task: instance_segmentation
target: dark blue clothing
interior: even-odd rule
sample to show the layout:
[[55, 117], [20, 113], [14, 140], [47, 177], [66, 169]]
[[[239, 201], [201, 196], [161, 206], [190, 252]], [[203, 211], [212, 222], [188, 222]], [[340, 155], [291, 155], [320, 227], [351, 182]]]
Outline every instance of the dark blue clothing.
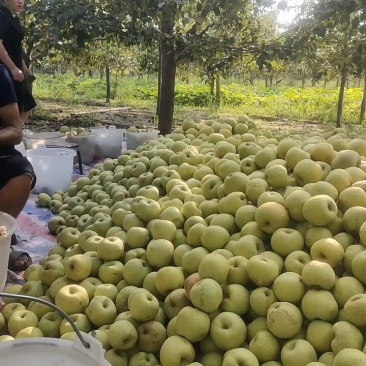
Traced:
[[[25, 30], [17, 16], [14, 17], [10, 11], [4, 6], [0, 4], [0, 40], [2, 40], [4, 46], [9, 56], [17, 68], [22, 69], [22, 44], [25, 34]], [[13, 81], [15, 92], [17, 96], [19, 108], [20, 112], [26, 112], [31, 110], [36, 107], [36, 103], [33, 97], [26, 88], [24, 82]]]
[[36, 176], [34, 172], [33, 168], [31, 164], [26, 157], [24, 157], [16, 150], [16, 154], [11, 156], [5, 157], [0, 157], [0, 167], [1, 171], [0, 178], [0, 189], [4, 187], [11, 179], [24, 175], [28, 175], [32, 178], [32, 182], [31, 189], [33, 189], [36, 183]]
[[[33, 168], [29, 161], [16, 150], [14, 146], [0, 146], [0, 189], [7, 184], [8, 181], [18, 176], [26, 174], [32, 176], [32, 188], [35, 186], [36, 178]], [[0, 109], [10, 104], [17, 103], [17, 97], [15, 93], [14, 86], [10, 75], [7, 69], [4, 65], [0, 65]], [[0, 121], [0, 130], [3, 126], [1, 120]]]
[[[13, 82], [7, 68], [3, 65], [0, 65], [0, 108], [4, 107], [10, 104], [17, 103], [18, 100], [16, 94]], [[14, 146], [0, 146], [0, 156], [13, 155], [17, 152]], [[0, 128], [2, 127], [2, 123], [0, 119]]]
[[22, 69], [22, 47], [21, 45], [25, 35], [25, 31], [18, 18], [13, 16], [11, 12], [4, 6], [0, 6], [0, 39], [3, 40], [3, 44], [9, 56], [14, 63], [17, 68]]
[[[13, 103], [17, 103], [18, 101], [15, 90], [13, 82], [11, 78], [11, 76], [8, 70], [5, 66], [1, 64], [0, 67], [0, 108]], [[1, 120], [0, 123], [1, 125]]]

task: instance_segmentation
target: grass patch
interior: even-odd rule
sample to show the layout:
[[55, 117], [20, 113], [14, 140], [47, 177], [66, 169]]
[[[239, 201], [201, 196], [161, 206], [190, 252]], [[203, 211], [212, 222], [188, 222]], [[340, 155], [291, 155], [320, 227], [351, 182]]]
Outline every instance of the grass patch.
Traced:
[[[267, 88], [263, 86], [249, 86], [237, 84], [223, 84], [221, 90], [221, 106], [217, 109], [207, 84], [188, 84], [176, 83], [176, 116], [179, 120], [180, 111], [197, 111], [201, 110], [213, 115], [226, 114], [243, 114], [281, 118], [293, 120], [310, 120], [333, 124], [336, 119], [337, 102], [339, 90], [316, 87], [309, 87], [304, 89], [297, 87], [282, 87]], [[105, 81], [101, 79], [77, 77], [68, 74], [52, 76], [39, 74], [34, 87], [35, 97], [41, 100], [49, 100], [77, 104], [92, 105], [105, 103], [106, 88]], [[131, 106], [137, 108], [155, 108], [157, 93], [156, 80], [143, 80], [135, 78], [125, 78], [118, 80], [112, 80], [112, 99], [109, 105], [116, 106]], [[362, 99], [362, 91], [359, 87], [346, 90], [343, 123], [358, 124], [360, 104]]]

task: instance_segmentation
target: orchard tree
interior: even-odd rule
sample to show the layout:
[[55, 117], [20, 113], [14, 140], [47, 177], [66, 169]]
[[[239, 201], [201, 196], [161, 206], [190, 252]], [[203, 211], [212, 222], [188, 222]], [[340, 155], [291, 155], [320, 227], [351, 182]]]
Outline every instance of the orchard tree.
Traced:
[[207, 65], [207, 71], [214, 75], [232, 63], [235, 58], [254, 49], [258, 52], [260, 48], [255, 38], [255, 18], [261, 9], [275, 2], [271, 0], [234, 0], [230, 1], [214, 0], [197, 1], [189, 0], [163, 0], [159, 2], [150, 1], [146, 7], [146, 0], [139, 0], [131, 3], [130, 13], [134, 24], [143, 24], [145, 28], [143, 35], [148, 39], [154, 34], [157, 25], [160, 54], [159, 96], [158, 107], [159, 130], [164, 134], [170, 132], [173, 123], [175, 84], [177, 65], [184, 62], [198, 60]]
[[[139, 53], [135, 47], [126, 47], [122, 44], [113, 40], [96, 40], [87, 44], [84, 50], [82, 59], [77, 55], [78, 65], [83, 64], [83, 71], [97, 69], [101, 75], [105, 75], [106, 81], [106, 103], [108, 103], [115, 97], [118, 78], [126, 73], [138, 70], [138, 61], [137, 63]], [[112, 83], [112, 78], [114, 76], [115, 80]], [[112, 91], [112, 84], [114, 85], [114, 89]]]
[[323, 51], [323, 55], [327, 53], [328, 62], [339, 71], [341, 78], [340, 88], [337, 111], [337, 127], [341, 126], [343, 115], [343, 106], [345, 90], [348, 77], [355, 68], [357, 60], [354, 55], [361, 52], [364, 41], [366, 14], [366, 0], [312, 0], [304, 3], [301, 14], [297, 20], [296, 28], [287, 34], [288, 38], [286, 42], [290, 43], [295, 52], [294, 53], [298, 55], [305, 50], [311, 50], [310, 54], [316, 59], [319, 55], [319, 44], [326, 45]]
[[[160, 132], [164, 134], [170, 132], [173, 125], [175, 81], [178, 63], [199, 57], [208, 59], [212, 71], [223, 69], [236, 58], [247, 52], [257, 55], [261, 54], [264, 46], [256, 33], [256, 19], [262, 10], [272, 5], [275, 0], [233, 0], [229, 1], [217, 0], [129, 0], [122, 5], [118, 0], [30, 0], [30, 33], [28, 38], [33, 48], [36, 43], [43, 49], [60, 49], [69, 54], [79, 55], [91, 43], [97, 39], [109, 40], [114, 38], [127, 45], [141, 45], [148, 47], [157, 42], [160, 54], [158, 115]], [[266, 58], [262, 55], [260, 63]], [[41, 26], [36, 25], [41, 21]]]

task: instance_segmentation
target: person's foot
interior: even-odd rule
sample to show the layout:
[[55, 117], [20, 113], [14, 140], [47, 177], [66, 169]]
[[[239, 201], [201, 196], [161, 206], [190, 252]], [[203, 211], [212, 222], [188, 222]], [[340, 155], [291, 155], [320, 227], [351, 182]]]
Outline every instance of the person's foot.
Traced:
[[29, 257], [28, 255], [23, 253], [14, 261], [14, 266], [18, 268], [20, 267], [24, 267], [29, 261]]
[[7, 277], [6, 282], [8, 284], [16, 284], [23, 285], [25, 282], [24, 278], [22, 278], [22, 276], [8, 269], [7, 273]]
[[19, 273], [24, 271], [32, 264], [32, 260], [28, 253], [21, 251], [12, 251], [9, 256], [9, 260], [8, 267], [11, 271]]

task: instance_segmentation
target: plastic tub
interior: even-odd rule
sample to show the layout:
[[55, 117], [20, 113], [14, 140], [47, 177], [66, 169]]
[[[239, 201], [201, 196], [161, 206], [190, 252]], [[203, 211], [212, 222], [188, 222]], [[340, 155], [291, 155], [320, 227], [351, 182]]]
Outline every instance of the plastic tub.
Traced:
[[126, 129], [117, 129], [116, 126], [110, 126], [108, 127], [102, 127], [92, 128], [88, 129], [95, 135], [95, 154], [100, 157], [105, 158], [118, 158], [123, 150], [123, 142], [125, 139]]
[[[78, 144], [78, 148], [80, 153], [81, 159], [83, 164], [88, 164], [92, 163], [94, 157], [95, 151], [95, 138], [96, 134], [92, 133], [86, 136], [66, 136], [65, 142], [70, 143]], [[76, 163], [76, 161], [73, 162]]]
[[15, 232], [17, 227], [17, 223], [15, 219], [11, 216], [3, 212], [0, 212], [0, 226], [5, 226], [7, 234], [8, 235], [0, 237], [0, 292], [3, 290], [6, 284], [7, 272], [9, 258], [11, 243], [11, 237]]
[[145, 132], [132, 132], [126, 131], [126, 139], [127, 149], [129, 150], [133, 150], [140, 146], [145, 142], [149, 140], [157, 140], [160, 131], [158, 130], [149, 130]]
[[70, 184], [71, 184], [73, 171], [73, 163], [76, 153], [74, 150], [65, 148], [47, 148], [43, 146], [39, 146], [38, 148], [29, 150], [26, 151], [26, 156], [32, 165], [37, 177], [36, 185], [34, 189], [34, 193], [45, 193], [52, 194], [58, 190], [66, 191]]
[[32, 366], [47, 366], [51, 365], [80, 366], [111, 366], [103, 357], [105, 352], [100, 342], [91, 335], [81, 332], [77, 327], [69, 315], [55, 305], [46, 300], [27, 295], [11, 294], [0, 292], [0, 296], [7, 298], [23, 299], [29, 301], [35, 301], [44, 305], [47, 305], [69, 322], [77, 337], [75, 341], [47, 338], [17, 339], [10, 341], [0, 343], [1, 366], [16, 366], [26, 364]]
[[104, 358], [104, 352], [99, 341], [94, 338], [90, 335], [83, 333], [83, 338], [89, 343], [90, 348], [86, 349], [78, 338], [75, 342], [66, 340], [47, 338], [19, 339], [0, 343], [1, 366], [17, 366], [21, 365], [34, 366], [47, 366], [54, 365], [77, 366], [111, 366]]
[[35, 149], [40, 145], [56, 145], [59, 143], [64, 143], [65, 141], [65, 135], [59, 132], [51, 132], [33, 133], [28, 131], [24, 134], [23, 139], [24, 142], [26, 150], [31, 149]]

